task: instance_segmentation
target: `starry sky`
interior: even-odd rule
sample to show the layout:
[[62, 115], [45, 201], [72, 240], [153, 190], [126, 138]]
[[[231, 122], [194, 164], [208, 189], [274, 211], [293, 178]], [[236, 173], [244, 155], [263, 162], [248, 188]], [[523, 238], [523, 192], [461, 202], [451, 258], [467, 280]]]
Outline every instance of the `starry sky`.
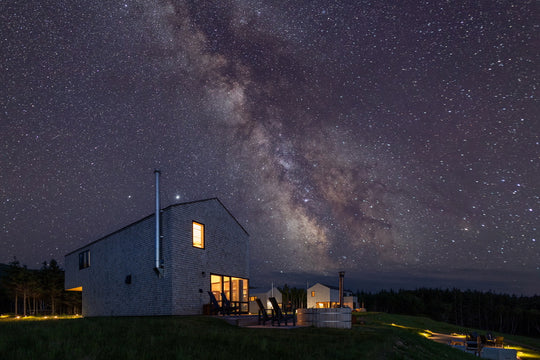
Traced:
[[339, 270], [346, 271], [345, 287], [372, 291], [383, 288], [450, 287], [530, 295], [540, 293], [540, 130], [538, 98], [538, 9], [533, 1], [452, 1], [430, 0], [380, 1], [306, 1], [248, 0], [179, 1], [167, 0], [40, 1], [14, 0], [0, 3], [0, 262], [7, 263], [15, 257], [32, 268], [53, 257], [62, 263], [65, 254], [154, 212], [154, 169], [161, 169], [162, 206], [218, 196], [250, 234], [251, 285], [337, 283]]

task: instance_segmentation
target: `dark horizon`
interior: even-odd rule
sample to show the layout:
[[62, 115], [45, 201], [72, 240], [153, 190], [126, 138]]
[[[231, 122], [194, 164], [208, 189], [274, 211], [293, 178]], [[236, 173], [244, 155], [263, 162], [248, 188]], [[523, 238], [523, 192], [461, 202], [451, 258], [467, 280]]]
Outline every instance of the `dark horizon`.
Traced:
[[[502, 279], [499, 281], [484, 281], [477, 279], [464, 280], [458, 276], [453, 279], [448, 279], [442, 280], [436, 277], [403, 275], [405, 274], [397, 272], [384, 274], [383, 276], [375, 277], [378, 274], [370, 273], [361, 275], [345, 273], [345, 289], [355, 292], [360, 291], [374, 293], [381, 291], [417, 290], [422, 288], [447, 290], [458, 289], [462, 291], [477, 291], [485, 293], [490, 292], [496, 294], [522, 296], [529, 297], [540, 296], [536, 279], [532, 277], [513, 287], [506, 287], [508, 283], [508, 279]], [[327, 285], [338, 286], [338, 277], [337, 272], [335, 276], [330, 275], [322, 276], [299, 274], [292, 275], [278, 274], [257, 278], [250, 282], [250, 287], [254, 286], [261, 289], [270, 289], [273, 280], [275, 286], [282, 286], [286, 284], [291, 287], [306, 288], [306, 283], [310, 286], [319, 283]]]
[[[506, 290], [499, 290], [503, 284], [507, 284], [506, 280], [483, 282], [476, 279], [464, 280], [458, 275], [455, 279], [442, 281], [434, 277], [411, 276], [398, 273], [387, 273], [383, 275], [374, 273], [358, 274], [350, 274], [345, 272], [345, 287], [348, 291], [375, 293], [382, 291], [416, 290], [422, 288], [448, 290], [458, 289], [462, 291], [469, 291], [490, 292], [495, 294], [531, 297], [539, 296], [536, 279], [532, 277], [526, 281], [526, 285], [521, 284], [515, 287], [513, 292], [510, 287]], [[328, 274], [324, 275], [304, 274], [300, 273], [294, 274], [286, 274], [274, 272], [249, 279], [249, 288], [265, 291], [271, 288], [272, 283], [276, 288], [286, 286], [306, 289], [318, 283], [338, 287], [338, 272], [334, 275]], [[36, 268], [19, 261], [21, 266], [26, 266], [30, 270], [38, 270], [42, 267], [43, 261]], [[63, 262], [55, 259], [62, 270]], [[0, 266], [9, 266], [9, 263], [0, 263]], [[49, 263], [53, 259], [43, 260]], [[530, 291], [517, 290], [525, 288]], [[511, 278], [513, 274], [506, 274]]]

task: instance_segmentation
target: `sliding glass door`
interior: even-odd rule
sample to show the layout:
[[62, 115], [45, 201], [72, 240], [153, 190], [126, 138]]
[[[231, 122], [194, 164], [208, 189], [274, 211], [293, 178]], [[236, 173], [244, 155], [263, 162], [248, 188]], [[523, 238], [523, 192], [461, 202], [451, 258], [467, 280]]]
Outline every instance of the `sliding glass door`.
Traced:
[[211, 274], [211, 290], [221, 306], [223, 304], [222, 293], [224, 294], [227, 300], [231, 302], [232, 307], [237, 311], [243, 313], [247, 313], [249, 308], [249, 296], [248, 279], [228, 276], [224, 275]]

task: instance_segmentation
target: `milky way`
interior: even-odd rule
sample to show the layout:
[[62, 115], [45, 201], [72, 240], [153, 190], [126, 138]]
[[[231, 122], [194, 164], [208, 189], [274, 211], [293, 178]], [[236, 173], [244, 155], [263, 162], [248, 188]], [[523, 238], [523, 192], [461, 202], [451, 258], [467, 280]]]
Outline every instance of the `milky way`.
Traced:
[[538, 40], [533, 1], [489, 1], [467, 4], [439, 1], [404, 1], [397, 4], [361, 1], [311, 1], [288, 3], [276, 1], [134, 1], [71, 3], [11, 1], [1, 5], [1, 35], [0, 210], [0, 262], [10, 262], [14, 256], [31, 267], [51, 258], [62, 260], [64, 254], [153, 212], [153, 168], [162, 169], [164, 205], [218, 196], [250, 233], [252, 285], [275, 281], [301, 284], [335, 278], [338, 270], [345, 270], [351, 288], [451, 286], [529, 294], [539, 293], [540, 131], [537, 96]]

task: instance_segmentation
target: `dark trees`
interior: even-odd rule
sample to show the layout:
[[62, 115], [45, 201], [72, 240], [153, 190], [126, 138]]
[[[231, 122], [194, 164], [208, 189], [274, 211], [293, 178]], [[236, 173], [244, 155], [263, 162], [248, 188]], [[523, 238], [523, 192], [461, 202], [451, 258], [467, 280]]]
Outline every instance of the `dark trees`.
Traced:
[[301, 308], [305, 308], [307, 305], [306, 289], [293, 287], [294, 288], [290, 288], [286, 283], [282, 288], [278, 288], [282, 294], [282, 298], [283, 306], [286, 307], [290, 306], [293, 309]]
[[40, 271], [40, 279], [41, 291], [42, 295], [48, 298], [50, 304], [51, 310], [51, 314], [56, 314], [57, 308], [57, 304], [61, 301], [62, 295], [64, 291], [64, 273], [59, 267], [56, 261], [54, 259], [49, 262], [51, 263], [44, 262], [42, 267]]
[[81, 298], [80, 293], [73, 293], [64, 291], [64, 272], [59, 266], [57, 262], [53, 259], [49, 263], [44, 262], [40, 270], [29, 270], [26, 266], [22, 266], [18, 260], [14, 259], [8, 266], [3, 265], [0, 275], [0, 294], [4, 294], [4, 299], [1, 305], [0, 312], [12, 312], [16, 315], [21, 315], [25, 316], [37, 314], [48, 315], [80, 313], [81, 307]]
[[454, 289], [450, 290], [420, 288], [415, 290], [383, 291], [374, 294], [363, 292], [357, 292], [358, 300], [365, 303], [366, 308], [370, 311], [377, 311], [413, 315], [424, 315], [436, 320], [455, 324], [460, 326], [483, 329], [493, 331], [537, 337], [540, 337], [540, 296], [528, 297], [487, 292]]

